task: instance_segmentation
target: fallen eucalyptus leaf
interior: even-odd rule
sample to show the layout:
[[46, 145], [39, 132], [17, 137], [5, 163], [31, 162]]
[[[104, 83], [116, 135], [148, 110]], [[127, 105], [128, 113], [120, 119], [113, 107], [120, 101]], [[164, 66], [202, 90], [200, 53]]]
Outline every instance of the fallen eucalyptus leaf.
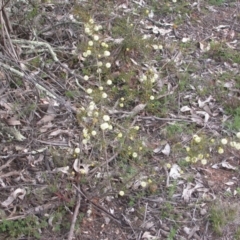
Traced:
[[181, 173], [181, 169], [177, 164], [173, 164], [170, 171], [169, 176], [170, 177], [174, 179], [176, 179], [180, 177], [181, 176], [180, 171]]
[[8, 207], [17, 197], [21, 199], [22, 201], [23, 199], [24, 198], [26, 194], [26, 190], [24, 189], [19, 188], [17, 189], [13, 192], [10, 195], [7, 199], [7, 200], [4, 201], [0, 204], [4, 207]]
[[162, 151], [161, 151], [164, 155], [169, 156], [170, 154], [170, 145], [167, 143]]

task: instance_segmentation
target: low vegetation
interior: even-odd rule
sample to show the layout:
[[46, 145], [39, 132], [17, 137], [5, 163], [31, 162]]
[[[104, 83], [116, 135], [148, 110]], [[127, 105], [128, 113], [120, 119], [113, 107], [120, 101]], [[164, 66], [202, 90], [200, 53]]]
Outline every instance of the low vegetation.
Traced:
[[[213, 1], [195, 2], [149, 0], [144, 2], [124, 1], [120, 3], [111, 1], [89, 1], [81, 3], [77, 1], [62, 3], [58, 1], [26, 1], [9, 1], [6, 10], [13, 28], [9, 40], [19, 51], [5, 45], [6, 58], [2, 58], [1, 69], [0, 131], [1, 147], [1, 206], [0, 239], [96, 239], [100, 236], [105, 239], [200, 239], [204, 236], [215, 240], [227, 235], [230, 239], [240, 239], [239, 217], [237, 204], [239, 195], [238, 189], [240, 137], [239, 82], [238, 71], [240, 62], [237, 50], [240, 36], [234, 24], [224, 22], [238, 7], [237, 2]], [[5, 27], [4, 32], [7, 37], [10, 30]], [[2, 27], [8, 25], [6, 19]]]

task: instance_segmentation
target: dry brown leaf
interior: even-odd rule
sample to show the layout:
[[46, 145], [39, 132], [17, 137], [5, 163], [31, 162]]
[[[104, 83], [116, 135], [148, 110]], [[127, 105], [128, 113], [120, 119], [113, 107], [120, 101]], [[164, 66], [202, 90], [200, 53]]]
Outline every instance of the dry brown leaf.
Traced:
[[41, 120], [37, 122], [37, 125], [40, 125], [50, 122], [55, 119], [56, 113], [54, 108], [50, 103], [48, 107], [47, 113]]
[[196, 111], [196, 113], [204, 116], [204, 123], [207, 123], [210, 117], [210, 116], [207, 112], [201, 111]]
[[211, 101], [212, 99], [213, 101], [213, 97], [210, 95], [205, 101], [201, 101], [200, 97], [198, 100], [198, 104], [200, 108], [203, 108], [206, 104], [207, 103]]
[[61, 134], [64, 134], [71, 135], [71, 132], [68, 130], [66, 130], [58, 129], [54, 131], [49, 134], [49, 136], [57, 136]]
[[42, 133], [47, 132], [50, 127], [51, 129], [54, 125], [50, 122], [46, 123], [48, 124], [41, 126], [43, 127], [40, 127], [39, 131]]
[[6, 120], [8, 125], [12, 126], [21, 125], [21, 122], [18, 120], [14, 118], [11, 118]]

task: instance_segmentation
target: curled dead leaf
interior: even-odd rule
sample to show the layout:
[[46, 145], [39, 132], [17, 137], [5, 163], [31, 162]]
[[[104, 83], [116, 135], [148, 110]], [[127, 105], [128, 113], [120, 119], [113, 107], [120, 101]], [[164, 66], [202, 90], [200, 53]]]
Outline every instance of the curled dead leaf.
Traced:
[[74, 170], [78, 173], [84, 174], [88, 174], [90, 165], [88, 164], [84, 164], [80, 163], [79, 159], [75, 159], [73, 166]]
[[170, 154], [171, 148], [170, 150], [170, 145], [167, 143], [162, 151], [161, 151], [164, 155], [169, 156]]
[[26, 190], [24, 189], [19, 188], [17, 189], [13, 192], [10, 195], [6, 200], [1, 203], [2, 206], [4, 207], [8, 207], [16, 198], [20, 198], [22, 201], [23, 199], [24, 198], [26, 194]]
[[191, 108], [187, 106], [183, 106], [180, 110], [182, 112], [192, 111], [191, 110]]

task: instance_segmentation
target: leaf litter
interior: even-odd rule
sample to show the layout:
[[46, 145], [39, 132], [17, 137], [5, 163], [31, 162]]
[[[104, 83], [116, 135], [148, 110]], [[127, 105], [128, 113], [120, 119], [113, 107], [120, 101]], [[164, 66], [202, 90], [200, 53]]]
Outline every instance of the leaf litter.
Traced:
[[[233, 49], [238, 47], [239, 36], [230, 31], [237, 31], [236, 26], [228, 21], [236, 9], [229, 5], [216, 7], [203, 3], [187, 4], [190, 12], [186, 14], [188, 21], [176, 23], [178, 14], [171, 11], [159, 16], [156, 11], [162, 7], [157, 5], [141, 23], [140, 31], [145, 35], [152, 36], [157, 43], [152, 45], [156, 55], [160, 55], [162, 59], [154, 61], [155, 72], [164, 73], [157, 80], [156, 90], [158, 102], [165, 101], [168, 114], [163, 115], [164, 109], [157, 109], [163, 116], [157, 116], [157, 112], [151, 112], [146, 104], [136, 101], [126, 111], [108, 110], [115, 123], [120, 119], [130, 119], [142, 125], [141, 139], [150, 153], [147, 159], [149, 166], [138, 170], [127, 168], [129, 175], [125, 180], [118, 173], [123, 169], [115, 163], [122, 157], [116, 152], [113, 158], [107, 151], [105, 160], [108, 164], [97, 162], [88, 163], [86, 155], [99, 160], [99, 150], [81, 144], [82, 136], [73, 114], [60, 105], [43, 98], [38, 98], [37, 91], [26, 85], [27, 91], [22, 96], [20, 87], [13, 93], [8, 81], [3, 80], [1, 89], [8, 89], [0, 99], [1, 141], [2, 163], [0, 181], [3, 191], [1, 204], [8, 215], [6, 219], [16, 218], [41, 211], [49, 214], [48, 225], [53, 227], [54, 217], [50, 216], [58, 207], [76, 199], [79, 193], [82, 197], [80, 210], [86, 213], [81, 223], [81, 235], [81, 239], [97, 239], [100, 231], [104, 239], [169, 239], [173, 234], [176, 239], [200, 239], [208, 224], [207, 216], [210, 210], [210, 203], [217, 198], [223, 198], [222, 193], [232, 194], [228, 201], [237, 201], [237, 189], [235, 185], [238, 175], [237, 171], [239, 162], [238, 151], [229, 149], [220, 157], [215, 151], [208, 166], [196, 165], [185, 167], [181, 160], [184, 159], [184, 154], [175, 152], [176, 145], [180, 143], [186, 145], [192, 140], [182, 134], [192, 135], [186, 130], [192, 126], [201, 133], [210, 136], [218, 136], [226, 131], [222, 123], [230, 117], [223, 105], [228, 98], [239, 99], [237, 80], [231, 79], [221, 82], [218, 78], [229, 70], [238, 73], [238, 64], [228, 59], [224, 59], [222, 52], [218, 57], [216, 47], [218, 42], [227, 41], [227, 47]], [[72, 63], [57, 65], [66, 58], [57, 59], [50, 53], [55, 61], [47, 61], [46, 55], [42, 54], [43, 70], [44, 74], [36, 71], [35, 75], [48, 86], [40, 95], [45, 94], [52, 97], [51, 90], [56, 93], [63, 94], [76, 83], [74, 79], [79, 69]], [[40, 26], [36, 23], [45, 41], [51, 44], [54, 39], [61, 39], [63, 46], [55, 46], [64, 55], [76, 51], [75, 35], [83, 35], [74, 25], [53, 32], [51, 25]], [[136, 8], [152, 8], [151, 4], [143, 1], [126, 1], [116, 7], [113, 16], [129, 14]], [[64, 24], [64, 13], [58, 10], [70, 11], [70, 4], [63, 5], [56, 3], [43, 6], [53, 13], [47, 16], [52, 20], [56, 18]], [[228, 90], [228, 95], [219, 102], [218, 94], [204, 94], [204, 84], [209, 87], [221, 86]], [[81, 105], [87, 107], [87, 98], [82, 97], [82, 87], [79, 94], [71, 97], [75, 109]], [[80, 192], [67, 186], [83, 180], [84, 176], [91, 180], [89, 185], [81, 184]], [[140, 59], [133, 55], [129, 61], [136, 67], [142, 67], [141, 71], [145, 72], [148, 66], [141, 63]], [[177, 120], [181, 123], [187, 119], [185, 129], [180, 132], [170, 124], [165, 123]], [[234, 235], [237, 224], [233, 222], [223, 230], [230, 236]], [[43, 184], [56, 180], [56, 191], [49, 193]], [[123, 198], [112, 187], [120, 185], [125, 182], [126, 189]], [[210, 239], [218, 239], [213, 230], [208, 227], [205, 233]], [[109, 38], [109, 43], [122, 45], [124, 38]], [[183, 74], [186, 74], [188, 81], [183, 89], [179, 90], [184, 80]], [[26, 62], [31, 62], [32, 53], [29, 48], [30, 53], [26, 52]], [[79, 146], [83, 151], [76, 157], [73, 150]], [[34, 190], [41, 190], [42, 199], [40, 199]], [[116, 66], [122, 68], [123, 62], [117, 60]], [[171, 2], [172, 9], [182, 4]], [[90, 124], [89, 118], [79, 124]], [[26, 188], [19, 187], [15, 184], [27, 184]], [[15, 214], [15, 206], [23, 205]], [[34, 201], [29, 201], [26, 194], [30, 194]], [[44, 99], [45, 110], [39, 105]], [[173, 107], [171, 97], [177, 99]], [[114, 140], [109, 151], [114, 151]], [[129, 204], [134, 206], [133, 211], [129, 211]], [[74, 208], [68, 209], [71, 217]], [[203, 8], [210, 10], [203, 15]], [[227, 158], [227, 154], [235, 156], [231, 159]], [[57, 239], [62, 239], [63, 234], [59, 234]], [[226, 132], [229, 139], [232, 133]], [[46, 234], [45, 239], [53, 238]], [[67, 42], [65, 36], [71, 36]], [[165, 168], [166, 164], [170, 164], [170, 168]], [[154, 45], [161, 46], [158, 50]], [[96, 177], [102, 181], [95, 181]]]

